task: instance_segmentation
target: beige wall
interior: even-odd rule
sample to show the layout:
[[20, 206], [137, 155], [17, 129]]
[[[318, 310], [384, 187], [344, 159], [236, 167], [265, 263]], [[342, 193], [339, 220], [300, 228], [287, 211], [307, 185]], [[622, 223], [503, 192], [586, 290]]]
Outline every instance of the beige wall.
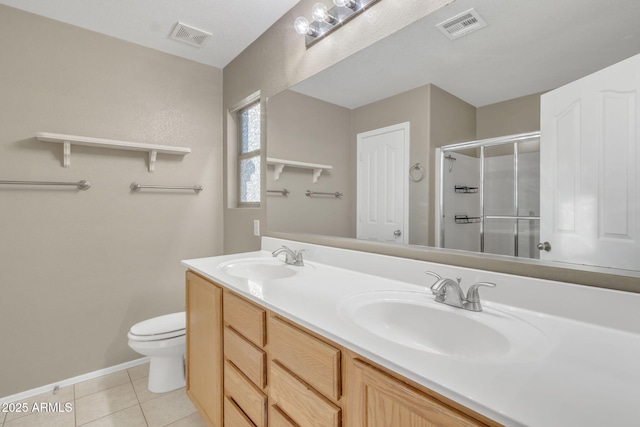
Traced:
[[[364, 48], [431, 13], [454, 0], [420, 0], [384, 1], [377, 4], [368, 11], [326, 39], [307, 50], [302, 37], [295, 33], [292, 23], [300, 15], [308, 16], [313, 5], [318, 0], [302, 0], [243, 52], [224, 68], [224, 108], [228, 109], [249, 95], [259, 90], [263, 101]], [[264, 206], [260, 209], [243, 209], [229, 208], [225, 199], [225, 234], [224, 249], [226, 253], [231, 253], [255, 250], [260, 247], [260, 238], [253, 236], [253, 220], [258, 219], [264, 224], [266, 217], [266, 210]], [[263, 182], [266, 178], [266, 165], [262, 166]], [[263, 141], [266, 145], [266, 134]], [[225, 136], [227, 124], [225, 120]]]
[[[310, 171], [291, 168], [287, 168], [278, 181], [273, 180], [273, 166], [268, 166], [265, 186], [269, 189], [288, 188], [293, 193], [286, 197], [267, 193], [267, 228], [273, 231], [298, 232], [343, 237], [355, 237], [356, 187], [356, 142], [357, 134], [405, 122], [410, 122], [410, 164], [421, 163], [428, 172], [421, 182], [409, 182], [409, 239], [411, 244], [426, 245], [433, 241], [433, 214], [429, 194], [433, 194], [435, 147], [475, 139], [475, 107], [430, 84], [421, 87], [351, 110], [288, 91], [283, 92], [269, 99], [267, 111], [267, 155], [271, 157], [333, 165], [334, 169], [321, 177], [317, 184], [310, 184]], [[299, 195], [307, 189], [318, 191], [340, 191], [346, 193], [342, 199], [310, 198]], [[328, 208], [332, 215], [326, 215]]]
[[[351, 148], [351, 110], [290, 91], [285, 91], [269, 99], [267, 109], [267, 157], [327, 165], [331, 165], [333, 169], [322, 172], [316, 184], [312, 180], [312, 170], [286, 167], [278, 180], [274, 180], [274, 166], [269, 164], [266, 179], [266, 189], [288, 189], [291, 193], [286, 196], [273, 193], [267, 193], [267, 225], [270, 230], [318, 234], [342, 237], [355, 237], [355, 208], [356, 204], [355, 177], [352, 173], [355, 162]], [[320, 192], [340, 192], [344, 195], [339, 198], [328, 196], [305, 196], [305, 190]]]
[[[0, 119], [0, 180], [91, 181], [92, 189], [82, 192], [72, 189], [0, 186], [0, 398], [13, 394], [141, 357], [128, 348], [126, 334], [132, 324], [157, 315], [184, 310], [184, 272], [179, 260], [222, 253], [222, 176], [221, 172], [222, 110], [222, 71], [0, 5]], [[62, 145], [39, 142], [33, 136], [40, 131], [189, 147], [193, 151], [183, 158], [159, 154], [155, 173], [148, 173], [145, 153], [73, 146], [70, 169], [61, 167]], [[129, 192], [129, 184], [135, 181], [148, 184], [203, 185], [205, 190], [198, 195], [185, 192]]]
[[[418, 162], [424, 165], [428, 165], [429, 124], [430, 104], [430, 89], [427, 85], [357, 108], [353, 110], [353, 156], [355, 160], [357, 134], [405, 122], [410, 122], [410, 166]], [[427, 213], [428, 199], [427, 195], [429, 179], [428, 178], [418, 182], [409, 182], [409, 225], [408, 230], [410, 243], [423, 245], [427, 244], [427, 228], [428, 218]], [[354, 161], [353, 172], [353, 180], [356, 180], [356, 170]]]
[[540, 129], [540, 97], [543, 93], [538, 93], [477, 108], [476, 118], [477, 122], [476, 139], [484, 139], [521, 133], [539, 131]]

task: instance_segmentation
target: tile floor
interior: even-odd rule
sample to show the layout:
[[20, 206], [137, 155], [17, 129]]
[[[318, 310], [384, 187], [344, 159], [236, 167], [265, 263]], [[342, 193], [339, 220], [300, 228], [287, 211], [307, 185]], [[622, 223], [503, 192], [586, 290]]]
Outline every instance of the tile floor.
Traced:
[[163, 427], [202, 427], [206, 426], [187, 396], [184, 388], [167, 393], [157, 394], [149, 392], [147, 388], [149, 365], [144, 364], [63, 388], [54, 393], [45, 393], [19, 402], [21, 407], [28, 407], [28, 412], [15, 412], [16, 407], [8, 408], [14, 410], [6, 413], [0, 412], [0, 426], [5, 427]]

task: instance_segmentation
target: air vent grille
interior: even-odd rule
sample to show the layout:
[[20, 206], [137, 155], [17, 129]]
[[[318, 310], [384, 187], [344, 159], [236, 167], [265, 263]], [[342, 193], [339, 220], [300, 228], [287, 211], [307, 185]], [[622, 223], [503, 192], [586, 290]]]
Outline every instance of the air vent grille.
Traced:
[[441, 31], [449, 38], [453, 40], [485, 27], [488, 26], [484, 20], [473, 8], [449, 19], [438, 24], [437, 27]]
[[180, 22], [178, 22], [175, 27], [170, 36], [170, 38], [179, 41], [189, 44], [193, 46], [200, 47], [204, 46], [212, 34], [192, 27]]

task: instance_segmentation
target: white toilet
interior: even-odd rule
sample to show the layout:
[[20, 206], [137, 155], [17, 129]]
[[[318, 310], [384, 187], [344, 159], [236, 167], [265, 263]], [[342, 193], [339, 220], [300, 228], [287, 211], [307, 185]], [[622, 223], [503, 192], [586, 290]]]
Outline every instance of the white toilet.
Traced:
[[185, 386], [185, 369], [184, 360], [186, 347], [185, 326], [186, 328], [185, 312], [179, 312], [149, 319], [133, 325], [128, 334], [128, 344], [132, 349], [141, 354], [150, 357], [150, 368], [148, 386], [149, 391], [156, 393], [162, 393], [174, 390]]

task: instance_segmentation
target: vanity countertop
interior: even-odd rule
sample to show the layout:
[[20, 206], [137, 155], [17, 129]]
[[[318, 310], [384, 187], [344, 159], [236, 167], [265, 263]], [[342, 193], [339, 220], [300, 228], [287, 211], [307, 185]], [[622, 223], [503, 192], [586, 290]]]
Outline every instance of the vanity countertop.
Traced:
[[[263, 238], [262, 251], [182, 261], [184, 266], [313, 331], [365, 357], [507, 426], [628, 426], [640, 423], [640, 368], [640, 294], [635, 294], [479, 271], [398, 258]], [[463, 287], [479, 280], [496, 282], [498, 287], [481, 289], [484, 311], [472, 315], [489, 315], [493, 312], [522, 319], [545, 335], [546, 349], [538, 354], [518, 359], [501, 358], [477, 360], [441, 355], [391, 343], [378, 335], [366, 331], [346, 318], [341, 303], [355, 294], [374, 291], [413, 291], [422, 298], [434, 298], [428, 291], [433, 279], [423, 274], [427, 269], [446, 277], [463, 277]], [[218, 268], [222, 263], [247, 258], [272, 258], [271, 251], [284, 243], [295, 249], [306, 248], [306, 265], [296, 277], [261, 281], [238, 278]], [[446, 328], [447, 324], [424, 324], [425, 330]], [[354, 268], [343, 268], [350, 263]]]

